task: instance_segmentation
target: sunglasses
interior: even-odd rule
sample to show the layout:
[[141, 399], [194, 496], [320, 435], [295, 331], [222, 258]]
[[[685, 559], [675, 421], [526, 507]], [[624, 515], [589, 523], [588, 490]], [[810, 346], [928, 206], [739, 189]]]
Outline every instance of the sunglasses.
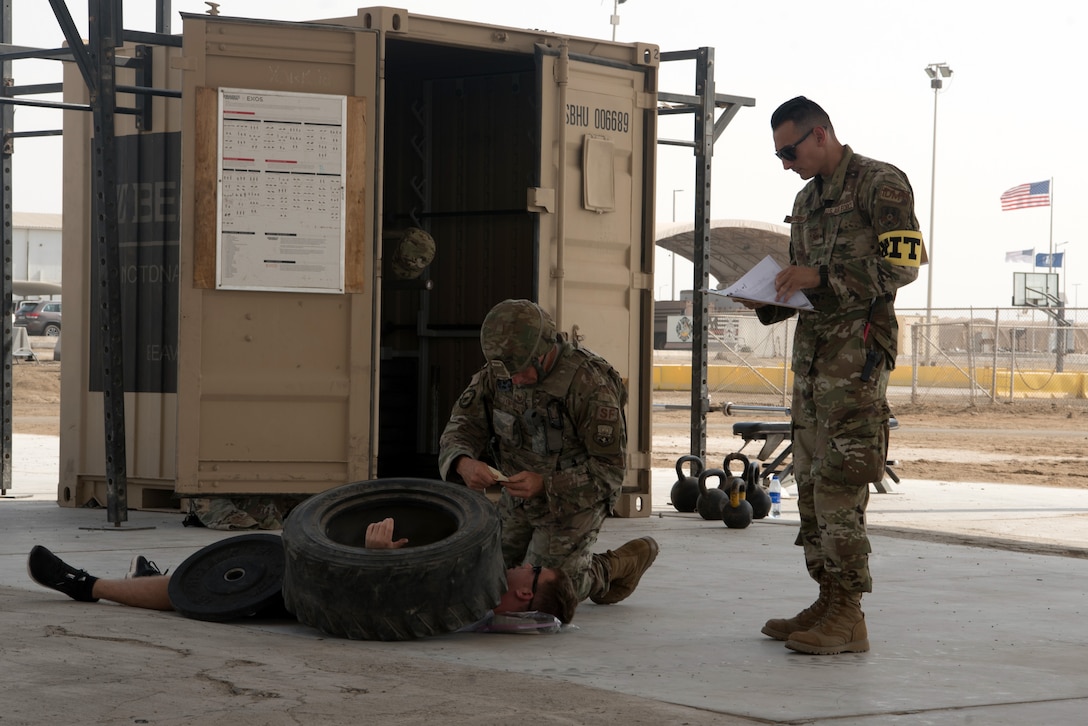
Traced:
[[776, 157], [787, 162], [792, 162], [797, 160], [796, 149], [802, 143], [811, 135], [815, 127], [808, 130], [800, 139], [793, 143], [783, 147], [775, 152]]

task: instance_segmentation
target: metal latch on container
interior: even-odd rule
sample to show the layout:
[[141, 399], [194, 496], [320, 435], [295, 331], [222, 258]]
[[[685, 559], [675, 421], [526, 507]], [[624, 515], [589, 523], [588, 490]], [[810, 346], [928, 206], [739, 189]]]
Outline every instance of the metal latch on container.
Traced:
[[529, 188], [527, 191], [527, 210], [533, 212], [542, 212], [553, 213], [556, 199], [556, 194], [554, 188]]

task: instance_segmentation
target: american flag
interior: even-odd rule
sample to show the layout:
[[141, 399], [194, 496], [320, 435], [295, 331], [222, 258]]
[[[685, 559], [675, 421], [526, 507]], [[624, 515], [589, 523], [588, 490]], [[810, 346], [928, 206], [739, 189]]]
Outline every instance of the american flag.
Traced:
[[1012, 188], [1001, 194], [1001, 205], [1003, 211], [1033, 207], [1044, 207], [1050, 205], [1050, 180], [1046, 181], [1024, 184]]

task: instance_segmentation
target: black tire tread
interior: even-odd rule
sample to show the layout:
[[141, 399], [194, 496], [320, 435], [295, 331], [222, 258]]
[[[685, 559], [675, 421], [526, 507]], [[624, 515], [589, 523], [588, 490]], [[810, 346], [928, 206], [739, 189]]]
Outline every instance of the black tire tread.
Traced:
[[[285, 523], [283, 538], [286, 560], [283, 591], [284, 603], [300, 622], [339, 637], [368, 640], [406, 640], [455, 631], [478, 620], [497, 603], [505, 587], [505, 569], [502, 561], [500, 525], [496, 508], [482, 496], [461, 486], [425, 479], [382, 479], [349, 484], [311, 497], [293, 510]], [[338, 542], [328, 535], [334, 519], [336, 531], [343, 531], [342, 518], [352, 523], [353, 532], [384, 516], [378, 511], [397, 505], [404, 509], [395, 518], [399, 525], [415, 511], [441, 514], [456, 522], [455, 531], [433, 542], [395, 550], [367, 550], [359, 544]]]

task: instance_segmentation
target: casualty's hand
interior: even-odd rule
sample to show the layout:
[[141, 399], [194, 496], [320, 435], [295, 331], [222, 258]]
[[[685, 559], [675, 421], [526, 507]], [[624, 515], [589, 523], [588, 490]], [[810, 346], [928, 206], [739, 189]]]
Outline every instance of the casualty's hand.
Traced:
[[469, 488], [478, 491], [483, 491], [497, 483], [495, 476], [491, 472], [490, 467], [485, 463], [467, 456], [462, 456], [456, 461], [455, 468], [457, 473]]
[[524, 498], [530, 498], [536, 496], [544, 491], [544, 481], [542, 476], [533, 472], [523, 471], [509, 477], [508, 481], [504, 482], [503, 485], [508, 492], [513, 496]]
[[372, 549], [397, 549], [402, 547], [408, 543], [407, 538], [403, 538], [393, 541], [392, 537], [394, 526], [394, 518], [387, 518], [378, 522], [371, 523], [367, 527], [364, 544], [365, 548]]
[[781, 270], [775, 277], [776, 301], [785, 302], [795, 293], [806, 289], [814, 289], [820, 287], [820, 276], [818, 268], [806, 267], [791, 265]]

